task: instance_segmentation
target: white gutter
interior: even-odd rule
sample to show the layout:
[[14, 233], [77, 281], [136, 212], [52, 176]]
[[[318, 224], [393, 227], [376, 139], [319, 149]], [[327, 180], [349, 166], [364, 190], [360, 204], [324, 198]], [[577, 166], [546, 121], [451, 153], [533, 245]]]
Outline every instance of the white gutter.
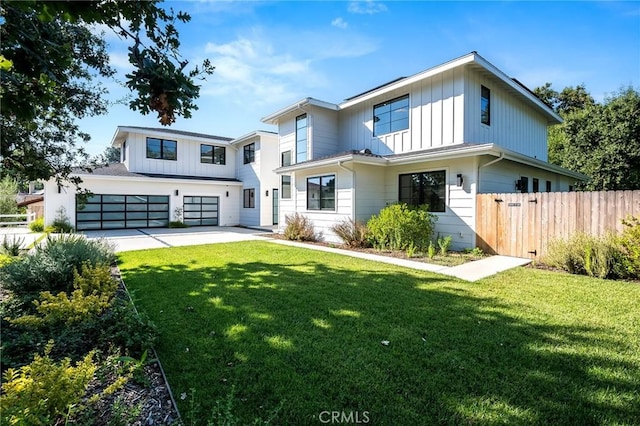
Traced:
[[[356, 188], [356, 173], [354, 169], [350, 169], [343, 165], [344, 161], [338, 161], [337, 163], [338, 167], [344, 170], [351, 172], [352, 178], [352, 186], [351, 184], [352, 192], [351, 196], [352, 204], [351, 209], [352, 211], [351, 218], [354, 222], [356, 219], [356, 197], [357, 193]], [[337, 205], [336, 208], [337, 211]], [[337, 202], [337, 197], [336, 200]]]
[[476, 192], [477, 194], [481, 193], [480, 190], [480, 181], [481, 173], [480, 169], [491, 165], [501, 161], [504, 159], [504, 153], [502, 152], [501, 151], [499, 157], [484, 164], [478, 167], [477, 186]]

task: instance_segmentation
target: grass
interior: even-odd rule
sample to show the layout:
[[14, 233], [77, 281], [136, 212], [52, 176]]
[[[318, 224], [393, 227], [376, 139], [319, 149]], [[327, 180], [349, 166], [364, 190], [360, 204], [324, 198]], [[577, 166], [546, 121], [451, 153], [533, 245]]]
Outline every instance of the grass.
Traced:
[[145, 311], [157, 324], [162, 335], [157, 349], [183, 416], [193, 415], [192, 403], [201, 406], [200, 417], [190, 419], [193, 424], [204, 423], [218, 402], [235, 391], [234, 413], [244, 425], [258, 417], [265, 418], [281, 405], [276, 424], [321, 424], [319, 416], [326, 410], [365, 415], [371, 424], [605, 424], [632, 424], [640, 419], [640, 285], [520, 268], [471, 284], [451, 278], [328, 253], [261, 242], [245, 242], [120, 253], [120, 268], [139, 309]]

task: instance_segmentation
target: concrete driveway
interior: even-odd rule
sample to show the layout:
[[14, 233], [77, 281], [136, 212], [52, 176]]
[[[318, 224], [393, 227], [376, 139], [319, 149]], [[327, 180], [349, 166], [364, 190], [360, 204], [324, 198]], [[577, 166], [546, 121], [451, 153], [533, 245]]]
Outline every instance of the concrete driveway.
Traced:
[[82, 233], [89, 239], [105, 239], [113, 244], [115, 252], [193, 245], [267, 239], [261, 235], [270, 231], [233, 227], [204, 226], [206, 227], [182, 228], [159, 228], [86, 231]]

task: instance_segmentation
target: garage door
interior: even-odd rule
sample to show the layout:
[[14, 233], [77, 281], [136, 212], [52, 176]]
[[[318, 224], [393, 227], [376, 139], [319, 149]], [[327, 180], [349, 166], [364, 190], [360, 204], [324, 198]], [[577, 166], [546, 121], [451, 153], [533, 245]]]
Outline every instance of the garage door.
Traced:
[[141, 228], [166, 227], [169, 223], [169, 196], [145, 195], [122, 195], [98, 194], [91, 197], [83, 204], [77, 202], [76, 217], [76, 230], [122, 229], [127, 228]]
[[218, 226], [218, 217], [219, 197], [197, 196], [183, 196], [184, 214], [184, 223], [191, 226], [210, 225]]

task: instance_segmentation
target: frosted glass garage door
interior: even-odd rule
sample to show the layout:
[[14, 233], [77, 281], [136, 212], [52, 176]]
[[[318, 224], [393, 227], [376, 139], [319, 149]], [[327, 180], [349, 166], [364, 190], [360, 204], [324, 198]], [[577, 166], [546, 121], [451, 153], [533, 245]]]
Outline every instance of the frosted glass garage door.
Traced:
[[94, 194], [83, 204], [80, 200], [76, 200], [76, 230], [96, 230], [138, 228], [166, 227], [169, 223], [169, 196], [147, 195], [128, 195]]

